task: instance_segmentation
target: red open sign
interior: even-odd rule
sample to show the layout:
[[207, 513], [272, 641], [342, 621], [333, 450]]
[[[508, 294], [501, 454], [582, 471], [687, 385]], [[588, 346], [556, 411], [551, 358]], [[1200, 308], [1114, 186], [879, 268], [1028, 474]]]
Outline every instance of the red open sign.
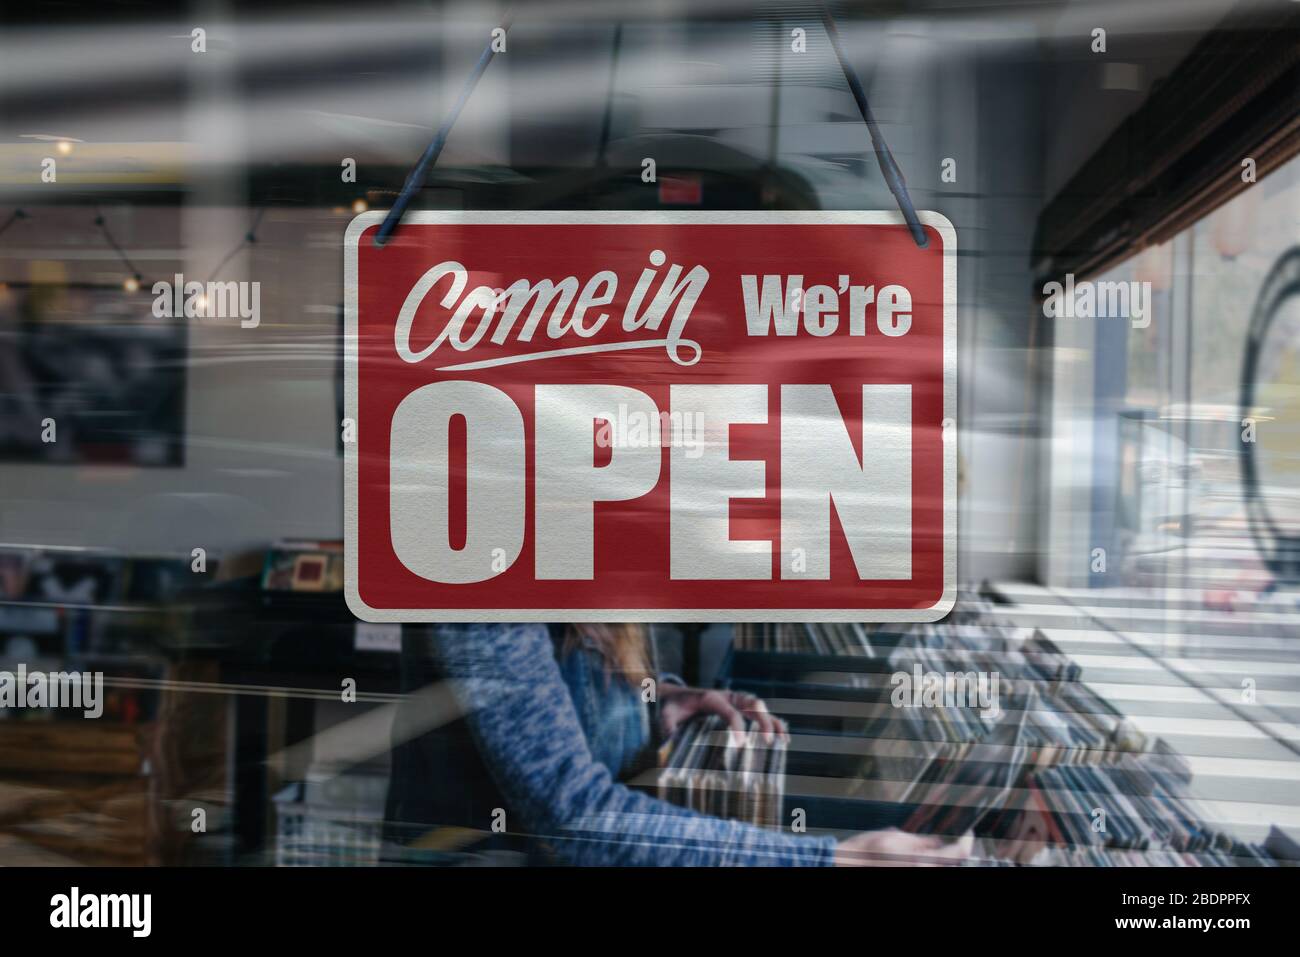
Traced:
[[955, 582], [955, 286], [955, 233], [941, 214], [921, 213], [930, 245], [920, 250], [896, 213], [519, 213], [447, 212], [409, 215], [391, 243], [379, 249], [371, 242], [383, 214], [363, 213], [348, 228], [346, 247], [346, 415], [356, 423], [356, 441], [346, 445], [346, 593], [354, 614], [373, 621], [934, 620], [951, 609]]

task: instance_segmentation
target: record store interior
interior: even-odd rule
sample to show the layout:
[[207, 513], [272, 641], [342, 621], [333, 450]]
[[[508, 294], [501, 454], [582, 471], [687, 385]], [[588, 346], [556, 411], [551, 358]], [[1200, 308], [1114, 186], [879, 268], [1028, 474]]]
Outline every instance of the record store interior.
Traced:
[[[752, 715], [735, 735], [724, 716], [700, 713], [665, 728], [657, 701], [640, 759], [608, 770], [620, 787], [716, 817], [818, 840], [890, 828], [969, 842], [964, 864], [989, 867], [1278, 866], [1300, 861], [1300, 43], [1300, 4], [1253, 0], [1184, 3], [892, 1], [830, 4], [842, 46], [917, 209], [943, 213], [957, 233], [957, 595], [953, 612], [935, 622], [653, 622], [641, 630], [648, 673], [734, 701], [760, 699], [788, 733], [767, 736]], [[461, 89], [502, 9], [492, 2], [195, 2], [57, 4], [7, 12], [0, 33], [0, 674], [103, 673], [102, 714], [0, 703], [0, 865], [509, 866], [574, 863], [483, 783], [492, 761], [461, 759], [476, 740], [419, 657], [432, 625], [361, 622], [344, 601], [344, 232], [358, 212], [387, 210]], [[412, 210], [895, 210], [897, 206], [816, 3], [752, 2], [576, 4], [546, 0], [517, 7], [507, 49], [485, 68]], [[260, 320], [157, 317], [154, 284], [184, 275], [260, 282]], [[1064, 277], [1149, 290], [1143, 321], [1073, 310], [1072, 287], [1051, 302], [1050, 283]], [[658, 182], [643, 181], [644, 156], [657, 157]]]

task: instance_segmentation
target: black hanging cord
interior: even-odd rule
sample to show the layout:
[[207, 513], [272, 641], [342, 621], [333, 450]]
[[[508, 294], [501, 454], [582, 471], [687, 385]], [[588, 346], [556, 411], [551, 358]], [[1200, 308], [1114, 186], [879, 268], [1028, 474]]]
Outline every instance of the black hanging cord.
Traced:
[[824, 27], [862, 117], [868, 129], [877, 160], [883, 176], [900, 209], [917, 246], [925, 249], [928, 245], [928, 238], [920, 222], [906, 186], [905, 180], [876, 123], [860, 79], [843, 51], [836, 23], [826, 3], [822, 1], [819, 5]]
[[[391, 237], [414, 196], [424, 184], [429, 171], [437, 160], [447, 140], [454, 125], [487, 67], [495, 55], [491, 38], [464, 84], [457, 101], [444, 119], [435, 136], [407, 178], [401, 191], [377, 232], [374, 242], [376, 246], [383, 246]], [[507, 12], [498, 26], [507, 33], [513, 20], [512, 12]]]
[[622, 41], [623, 23], [619, 20], [614, 27], [612, 41], [607, 94], [596, 158], [597, 168], [604, 169], [607, 164], [607, 152], [612, 130], [614, 103], [618, 67]]
[[[836, 23], [826, 3], [820, 2], [822, 21], [837, 59], [868, 130], [881, 172], [896, 201], [917, 246], [925, 249], [928, 245], [928, 238], [912, 203], [904, 178], [877, 125], [859, 77], [843, 52]], [[454, 125], [495, 53], [490, 39], [464, 84], [456, 103], [444, 119], [435, 136], [407, 178], [402, 189], [375, 236], [374, 245], [383, 246], [390, 239], [410, 203], [427, 178], [428, 172], [436, 162]], [[602, 124], [600, 153], [602, 158], [609, 133], [612, 104], [607, 102]], [[499, 26], [508, 32], [514, 16], [507, 12]], [[615, 33], [614, 61], [616, 65], [621, 34], [621, 27]]]

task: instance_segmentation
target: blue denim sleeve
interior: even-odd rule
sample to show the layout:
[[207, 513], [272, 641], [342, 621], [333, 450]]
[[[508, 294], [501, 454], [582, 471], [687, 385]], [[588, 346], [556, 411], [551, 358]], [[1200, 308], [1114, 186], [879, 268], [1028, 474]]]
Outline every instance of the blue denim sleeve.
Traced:
[[787, 833], [702, 815], [659, 800], [616, 782], [607, 768], [592, 757], [544, 625], [473, 625], [440, 627], [433, 644], [442, 672], [448, 677], [485, 762], [510, 807], [521, 820], [506, 822], [511, 832], [521, 831], [541, 839], [564, 862], [583, 865], [820, 866], [833, 864], [835, 839]]

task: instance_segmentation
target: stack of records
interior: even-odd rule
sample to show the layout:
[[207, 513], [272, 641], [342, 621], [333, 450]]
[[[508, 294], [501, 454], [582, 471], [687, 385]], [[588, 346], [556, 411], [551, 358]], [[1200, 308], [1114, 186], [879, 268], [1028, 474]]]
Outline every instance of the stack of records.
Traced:
[[1040, 710], [1032, 716], [1028, 742], [1037, 748], [1036, 764], [1042, 769], [1060, 765], [1108, 765], [1120, 761], [1123, 754], [1149, 751], [1151, 741], [1129, 720], [1121, 717], [1104, 706], [1096, 696], [1081, 684], [1058, 685], [1055, 693], [1048, 699], [1052, 707]]
[[1010, 610], [1007, 605], [992, 601], [977, 589], [967, 584], [959, 584], [957, 588], [954, 608], [946, 620], [953, 623], [977, 622], [986, 625], [1011, 626], [1011, 618], [1005, 613]]
[[901, 800], [917, 806], [902, 828], [913, 833], [941, 834], [955, 838], [976, 830], [984, 821], [1005, 808], [1012, 793], [1029, 768], [1029, 749], [1025, 742], [1027, 719], [1036, 702], [1036, 693], [1030, 688], [1018, 700], [1010, 701], [1004, 717], [994, 730], [980, 740], [965, 744], [948, 746], [930, 762], [903, 795]]
[[[865, 780], [914, 784], [928, 768], [960, 762], [974, 744], [982, 741], [1007, 715], [1003, 701], [1013, 697], [1013, 682], [992, 682], [996, 669], [989, 669], [990, 662], [952, 656], [934, 649], [926, 631], [920, 630], [909, 636], [908, 646], [897, 648], [887, 661], [890, 674], [872, 676], [881, 683], [880, 700], [860, 734], [872, 741], [871, 751], [857, 774]], [[929, 683], [937, 693], [927, 697], [923, 689]]]
[[[1115, 764], [1107, 766], [1063, 765], [1035, 773], [1028, 778], [1024, 813], [1037, 815], [1038, 829], [1050, 844], [1145, 851], [1154, 849], [1186, 853], [1233, 853], [1235, 843], [1225, 835], [1212, 829], [1187, 795], [1183, 775], [1153, 755], [1144, 760], [1122, 754]], [[1014, 833], [1015, 824], [1007, 821], [1004, 828], [1009, 837]]]
[[876, 710], [876, 716], [869, 722], [864, 731], [865, 736], [878, 739], [895, 739], [942, 744], [968, 743], [979, 740], [995, 726], [997, 720], [993, 711], [958, 703], [921, 707], [893, 707], [887, 697]]
[[741, 623], [734, 626], [734, 647], [741, 651], [776, 653], [799, 653], [832, 656], [874, 656], [867, 627], [858, 623], [836, 622], [832, 623]]
[[1044, 682], [1057, 684], [1080, 681], [1082, 672], [1081, 666], [1064, 653], [1049, 639], [1040, 632], [1024, 645], [1024, 656], [1029, 674]]
[[909, 670], [920, 661], [927, 669], [942, 673], [996, 673], [1002, 678], [1022, 678], [1039, 681], [1042, 676], [1031, 660], [1039, 653], [1033, 641], [1035, 634], [1032, 629], [970, 623], [955, 624], [947, 622], [919, 624], [904, 635], [888, 658], [891, 670]]
[[661, 799], [708, 814], [764, 826], [779, 827], [781, 820], [787, 749], [783, 738], [766, 744], [752, 722], [740, 742], [722, 718], [712, 715], [685, 723], [660, 750], [660, 769], [656, 776], [656, 794]]
[[[932, 720], [938, 715], [933, 711], [906, 709], [894, 713], [900, 717], [887, 734], [878, 733], [883, 726], [876, 724], [877, 732], [869, 735], [870, 753], [865, 757], [854, 776], [864, 783], [884, 785], [883, 794], [899, 799], [916, 785], [917, 781], [936, 763], [958, 763], [967, 755], [975, 738], [957, 738], [952, 723]], [[954, 735], [950, 740], [935, 740], [937, 734]]]
[[[735, 645], [738, 650], [872, 657], [872, 663], [800, 665], [801, 683], [820, 706], [836, 688], [847, 688], [854, 720], [840, 731], [857, 739], [845, 751], [862, 757], [840, 765], [871, 799], [910, 804], [905, 830], [955, 837], [973, 831], [982, 842], [981, 859], [1042, 865], [1161, 866], [1274, 865], [1300, 859], [1300, 845], [1281, 834], [1262, 845], [1239, 842], [1215, 828], [1189, 795], [1190, 767], [1162, 741], [1145, 733], [1083, 682], [1082, 667], [1039, 629], [1015, 626], [1000, 605], [960, 587], [954, 611], [942, 622], [899, 625], [738, 625]], [[721, 783], [718, 774], [734, 774], [740, 763], [706, 755], [697, 730], [676, 740], [669, 765], [698, 773], [693, 779], [664, 777], [659, 794], [704, 811], [749, 819], [760, 800], [743, 785]], [[722, 723], [715, 719], [710, 726], [725, 739]], [[767, 805], [779, 811], [779, 792]]]
[[953, 624], [946, 622], [919, 625], [910, 630], [899, 643], [890, 659], [906, 659], [925, 649], [949, 671], [996, 671], [1009, 678], [1021, 678], [1043, 686], [1043, 691], [1060, 682], [1078, 681], [1081, 673], [1079, 666], [1039, 632], [1030, 628], [971, 622]]
[[942, 624], [887, 625], [854, 623], [741, 623], [734, 626], [734, 647], [740, 651], [876, 657], [873, 642], [877, 647], [894, 644], [943, 648], [956, 641], [959, 647], [994, 652], [1017, 649], [1033, 631], [1015, 625], [1001, 613], [999, 606], [967, 587], [959, 587], [954, 609]]
[[1236, 844], [1230, 853], [1213, 848], [1198, 853], [1182, 852], [1160, 848], [1141, 850], [1096, 847], [1082, 848], [1046, 848], [1028, 862], [1034, 866], [1160, 867], [1179, 866], [1205, 867], [1224, 866], [1282, 866], [1265, 848], [1257, 845]]
[[[1026, 730], [1026, 743], [1037, 749], [1034, 761], [1040, 768], [1061, 764], [1112, 764], [1122, 752], [1147, 752], [1153, 742], [1081, 682], [1081, 669], [1044, 636], [1029, 629], [990, 628], [968, 623], [952, 625], [946, 622], [916, 630], [889, 658], [890, 667], [902, 671], [919, 666], [924, 670], [941, 674], [998, 675], [1002, 696], [1010, 693], [1016, 680], [1041, 690], [1040, 705], [1030, 717], [1030, 725]], [[988, 723], [986, 711], [979, 711], [980, 716]]]

